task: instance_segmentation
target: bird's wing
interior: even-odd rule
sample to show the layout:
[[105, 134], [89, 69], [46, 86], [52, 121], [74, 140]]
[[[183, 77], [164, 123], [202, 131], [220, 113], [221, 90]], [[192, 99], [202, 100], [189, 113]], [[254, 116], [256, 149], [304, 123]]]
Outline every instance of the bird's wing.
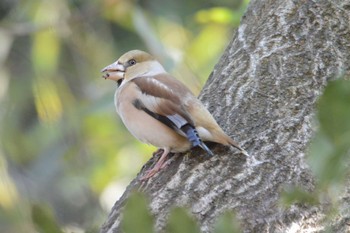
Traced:
[[187, 110], [186, 103], [187, 99], [195, 98], [188, 88], [168, 74], [162, 74], [149, 77], [139, 77], [131, 80], [140, 90], [142, 94], [142, 98], [133, 100], [133, 105], [140, 110], [144, 111], [151, 116], [174, 130], [181, 135], [186, 136], [193, 146], [200, 146], [210, 154], [212, 154], [210, 150], [207, 148], [198, 135], [193, 119]]
[[142, 99], [138, 100], [141, 101], [145, 108], [146, 108], [151, 112], [162, 116], [168, 118], [169, 121], [173, 122], [179, 129], [186, 124], [194, 125], [193, 119], [187, 111], [184, 104], [184, 100], [192, 95], [188, 88], [168, 74], [159, 75], [148, 77], [141, 77], [130, 80], [135, 83], [142, 93]]

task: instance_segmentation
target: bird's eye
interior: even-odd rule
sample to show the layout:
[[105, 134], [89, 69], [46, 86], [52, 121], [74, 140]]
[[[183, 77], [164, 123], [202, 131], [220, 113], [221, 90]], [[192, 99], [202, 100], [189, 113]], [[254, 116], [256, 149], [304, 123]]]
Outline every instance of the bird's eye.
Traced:
[[136, 60], [134, 59], [130, 59], [128, 62], [129, 66], [135, 65], [136, 64]]

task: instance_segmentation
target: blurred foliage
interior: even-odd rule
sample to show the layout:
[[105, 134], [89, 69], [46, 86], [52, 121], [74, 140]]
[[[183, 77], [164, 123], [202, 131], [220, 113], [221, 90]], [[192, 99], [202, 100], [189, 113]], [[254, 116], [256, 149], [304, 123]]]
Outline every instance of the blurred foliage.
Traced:
[[[113, 104], [114, 87], [108, 82], [101, 79], [100, 69], [127, 51], [133, 49], [146, 50], [158, 57], [168, 70], [187, 85], [197, 94], [225, 48], [249, 1], [209, 0], [205, 1], [185, 0], [174, 1], [166, 0], [145, 0], [135, 1], [123, 0], [57, 1], [34, 0], [30, 1], [17, 0], [0, 2], [0, 201], [0, 232], [12, 233], [23, 232], [95, 232], [106, 218], [110, 208], [155, 149], [137, 142], [125, 129], [116, 115]], [[319, 129], [311, 145], [309, 160], [312, 169], [317, 178], [316, 190], [311, 194], [301, 189], [290, 189], [284, 197], [285, 203], [306, 202], [315, 204], [325, 197], [332, 199], [338, 197], [349, 174], [350, 118], [350, 89], [348, 81], [340, 80], [330, 83], [319, 103]], [[182, 208], [173, 210], [169, 219], [168, 230], [174, 232], [198, 231], [194, 221]], [[215, 232], [239, 232], [238, 224], [232, 224], [234, 217], [228, 213], [218, 219]], [[144, 197], [136, 196], [129, 202], [130, 212], [126, 212], [125, 229], [132, 231], [131, 220], [136, 207], [132, 202], [145, 206]], [[145, 207], [137, 210], [145, 216], [143, 232], [151, 227], [152, 218]]]
[[214, 226], [214, 232], [217, 233], [237, 233], [242, 232], [241, 227], [240, 229], [240, 224], [236, 217], [231, 211], [227, 211], [219, 217], [215, 225]]
[[[339, 79], [328, 84], [323, 95], [319, 101], [318, 116], [320, 127], [312, 144], [311, 143], [309, 161], [312, 169], [318, 180], [318, 186], [320, 190], [332, 192], [332, 189], [339, 190], [344, 184], [345, 179], [350, 175], [349, 170], [350, 135], [350, 81], [343, 79]], [[338, 195], [334, 195], [334, 197], [338, 197]]]
[[154, 232], [153, 226], [154, 222], [149, 210], [148, 211], [148, 206], [146, 198], [143, 194], [136, 192], [130, 195], [127, 201], [123, 214], [122, 226], [123, 232], [128, 233], [141, 232], [146, 233], [150, 233]]
[[289, 188], [282, 197], [282, 202], [287, 205], [298, 203], [307, 203], [313, 205], [326, 202], [329, 204], [329, 214], [327, 218], [331, 219], [334, 214], [339, 211], [339, 198], [344, 190], [349, 179], [350, 155], [350, 87], [350, 83], [349, 78], [345, 78], [330, 82], [325, 89], [323, 94], [318, 102], [318, 111], [317, 115], [319, 127], [309, 148], [309, 152], [308, 161], [315, 176], [316, 180], [315, 190], [311, 193], [301, 188]]
[[[128, 199], [125, 207], [123, 211], [123, 216], [122, 223], [123, 232], [128, 233], [140, 232], [147, 233], [151, 233], [155, 232], [154, 227], [155, 223], [148, 209], [148, 202], [144, 194], [135, 192], [130, 195]], [[193, 216], [189, 214], [186, 208], [180, 207], [174, 207], [170, 212], [169, 216], [167, 220], [166, 233], [199, 233], [200, 231], [199, 227], [196, 220]], [[213, 233], [237, 233], [241, 232], [238, 221], [236, 219], [235, 215], [230, 212], [226, 212], [218, 218], [215, 224]]]
[[167, 231], [169, 233], [200, 233], [199, 227], [198, 226], [194, 218], [188, 214], [186, 208], [177, 207], [173, 209], [172, 209], [168, 220]]
[[54, 217], [51, 209], [45, 206], [36, 204], [33, 204], [31, 210], [32, 219], [36, 227], [39, 232], [48, 233], [62, 233], [62, 232]]
[[109, 64], [126, 51], [133, 49], [145, 50], [157, 56], [168, 70], [185, 83], [197, 94], [225, 48], [249, 1], [208, 0], [204, 1], [186, 0], [173, 1], [167, 0], [92, 0], [88, 1], [36, 0], [28, 1], [20, 0], [10, 1], [0, 2], [0, 189], [0, 231], [9, 233], [47, 231], [47, 226], [42, 222], [50, 222], [54, 230], [57, 223], [63, 232], [95, 232], [106, 218], [110, 208], [155, 149], [137, 142], [125, 129], [115, 112], [113, 102], [114, 84], [101, 79], [100, 69]]

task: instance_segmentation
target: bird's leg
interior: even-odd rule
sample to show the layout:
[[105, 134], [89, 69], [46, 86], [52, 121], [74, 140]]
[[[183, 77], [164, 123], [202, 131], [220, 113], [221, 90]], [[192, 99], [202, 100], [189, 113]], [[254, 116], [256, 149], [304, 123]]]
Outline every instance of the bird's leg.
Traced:
[[153, 157], [160, 155], [163, 153], [163, 149], [159, 148], [158, 147], [157, 151], [153, 152]]
[[152, 169], [148, 170], [145, 175], [140, 179], [142, 180], [146, 180], [150, 178], [156, 174], [163, 166], [163, 165], [166, 160], [167, 156], [169, 153], [169, 149], [164, 149], [164, 150], [160, 158]]

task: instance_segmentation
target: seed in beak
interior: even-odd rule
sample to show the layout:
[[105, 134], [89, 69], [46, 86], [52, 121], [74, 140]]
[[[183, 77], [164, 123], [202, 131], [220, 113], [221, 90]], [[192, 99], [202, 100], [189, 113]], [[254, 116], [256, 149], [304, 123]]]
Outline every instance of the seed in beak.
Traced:
[[106, 80], [110, 75], [108, 74], [110, 73], [106, 73], [101, 77], [104, 78]]

